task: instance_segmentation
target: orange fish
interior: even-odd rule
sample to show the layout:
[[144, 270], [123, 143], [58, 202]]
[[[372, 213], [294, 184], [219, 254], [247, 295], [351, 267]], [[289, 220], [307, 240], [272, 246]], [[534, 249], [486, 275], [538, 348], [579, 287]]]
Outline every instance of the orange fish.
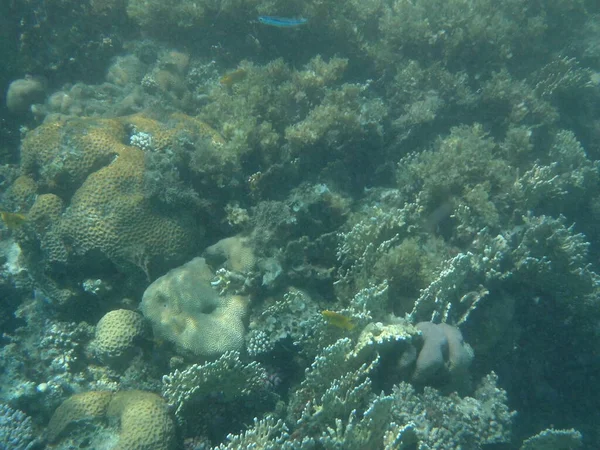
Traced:
[[228, 73], [227, 73], [220, 79], [220, 83], [225, 86], [229, 88], [235, 84], [241, 81], [246, 77], [247, 73], [245, 69], [240, 68], [236, 70]]
[[17, 228], [23, 224], [27, 219], [25, 215], [19, 213], [15, 213], [4, 211], [0, 211], [0, 217], [5, 224], [8, 229], [13, 229]]
[[333, 311], [327, 310], [323, 310], [321, 313], [326, 321], [331, 325], [338, 328], [349, 331], [353, 329], [355, 325], [350, 318], [339, 313]]

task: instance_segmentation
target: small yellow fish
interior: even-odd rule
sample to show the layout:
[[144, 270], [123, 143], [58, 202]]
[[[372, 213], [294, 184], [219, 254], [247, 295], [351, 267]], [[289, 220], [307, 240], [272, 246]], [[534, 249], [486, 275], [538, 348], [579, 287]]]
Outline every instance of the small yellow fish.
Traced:
[[4, 211], [0, 211], [0, 216], [2, 220], [5, 224], [8, 229], [13, 229], [17, 228], [23, 224], [27, 219], [25, 215], [19, 213], [15, 213]]
[[335, 327], [349, 331], [353, 329], [355, 325], [351, 320], [351, 319], [347, 317], [342, 314], [332, 311], [328, 310], [322, 310], [321, 313], [326, 321], [331, 325]]
[[238, 82], [242, 81], [246, 77], [247, 73], [245, 69], [241, 68], [226, 74], [220, 79], [220, 83], [225, 86], [229, 88]]

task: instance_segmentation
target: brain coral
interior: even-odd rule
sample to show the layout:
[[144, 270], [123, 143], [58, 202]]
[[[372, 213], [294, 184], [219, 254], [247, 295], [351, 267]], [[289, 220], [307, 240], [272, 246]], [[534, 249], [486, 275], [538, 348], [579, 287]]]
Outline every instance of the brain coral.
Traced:
[[175, 344], [178, 349], [205, 358], [211, 358], [231, 350], [238, 350], [243, 346], [245, 330], [243, 321], [247, 311], [247, 299], [240, 296], [220, 296], [210, 285], [213, 274], [203, 258], [195, 258], [182, 266], [172, 270], [152, 283], [144, 293], [140, 307], [144, 315], [151, 323], [156, 337], [166, 340]]
[[167, 405], [161, 397], [153, 393], [140, 391], [115, 392], [108, 407], [107, 415], [112, 422], [117, 421], [120, 426], [119, 442], [112, 450], [168, 450], [175, 447], [175, 426], [169, 414]]
[[28, 176], [20, 175], [6, 191], [4, 195], [3, 202], [4, 208], [19, 212], [27, 210], [34, 202], [38, 187], [34, 179]]
[[[181, 135], [190, 132], [197, 134], [219, 136], [210, 127], [195, 119], [182, 115], [170, 117], [163, 123], [141, 115], [113, 119], [77, 118], [48, 122], [26, 134], [21, 149], [21, 168], [22, 174], [9, 189], [12, 210], [24, 211], [32, 205], [33, 225], [28, 238], [38, 242], [45, 262], [75, 265], [92, 260], [80, 258], [90, 253], [110, 261], [123, 272], [135, 264], [147, 273], [151, 264], [157, 261], [182, 261], [200, 242], [202, 230], [190, 212], [184, 210], [174, 214], [160, 210], [151, 204], [144, 187], [145, 151], [167, 151]], [[137, 131], [149, 132], [160, 147], [145, 150], [128, 144], [131, 132]]]
[[101, 318], [96, 327], [95, 337], [92, 343], [93, 349], [102, 361], [109, 362], [119, 362], [132, 355], [137, 343], [141, 341], [147, 335], [144, 319], [140, 314], [133, 311], [122, 309], [109, 312]]
[[[62, 437], [78, 422], [108, 418], [111, 425], [119, 431], [116, 445], [110, 448], [114, 450], [170, 450], [174, 448], [176, 443], [174, 423], [168, 412], [168, 407], [161, 397], [153, 393], [140, 391], [126, 391], [114, 393], [106, 391], [93, 391], [74, 395], [63, 402], [56, 410], [47, 427], [47, 435], [50, 443], [56, 442]], [[81, 427], [79, 431], [84, 434], [80, 438], [87, 448], [103, 448], [110, 440], [107, 435], [100, 433], [90, 433], [86, 427]], [[72, 432], [77, 436], [77, 428]]]
[[70, 206], [63, 215], [59, 231], [63, 236], [74, 244], [74, 251], [79, 254], [84, 254], [90, 251], [98, 250], [118, 265], [124, 260], [143, 266], [145, 260], [158, 256], [172, 258], [186, 253], [195, 239], [192, 225], [187, 226], [181, 218], [161, 215], [152, 209], [144, 195], [143, 186], [144, 155], [142, 150], [132, 147], [122, 148], [120, 156], [109, 165], [89, 175], [85, 181], [73, 196]]
[[53, 192], [67, 192], [79, 184], [94, 170], [107, 164], [118, 154], [126, 135], [124, 126], [117, 119], [101, 119], [80, 118], [67, 121], [52, 121], [44, 124], [27, 134], [23, 141], [21, 149], [21, 170], [24, 175], [32, 176], [43, 187]]
[[104, 416], [109, 403], [113, 394], [108, 391], [93, 391], [73, 395], [63, 402], [56, 410], [51, 418], [47, 428], [47, 436], [50, 443], [54, 442], [66, 431], [69, 426], [75, 422], [90, 419], [96, 419]]

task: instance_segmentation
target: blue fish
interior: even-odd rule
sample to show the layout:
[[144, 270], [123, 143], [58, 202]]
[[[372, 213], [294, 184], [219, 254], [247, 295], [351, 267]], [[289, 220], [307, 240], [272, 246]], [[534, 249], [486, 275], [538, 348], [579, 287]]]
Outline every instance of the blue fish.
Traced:
[[283, 28], [294, 27], [306, 24], [309, 20], [305, 18], [290, 18], [275, 16], [259, 16], [258, 21], [263, 24]]

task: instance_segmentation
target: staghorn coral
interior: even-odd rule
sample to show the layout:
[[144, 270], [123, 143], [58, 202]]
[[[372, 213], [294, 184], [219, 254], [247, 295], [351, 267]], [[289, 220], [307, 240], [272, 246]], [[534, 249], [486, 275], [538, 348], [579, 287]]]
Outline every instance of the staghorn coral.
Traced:
[[320, 141], [330, 141], [333, 145], [337, 140], [348, 141], [362, 135], [381, 136], [383, 132], [381, 125], [387, 114], [386, 106], [380, 98], [368, 99], [365, 93], [368, 87], [356, 84], [344, 84], [337, 89], [326, 93], [320, 104], [309, 112], [304, 120], [296, 123], [285, 130], [285, 137], [295, 151], [299, 149], [308, 149]]
[[566, 226], [564, 217], [557, 219], [545, 216], [524, 216], [522, 225], [494, 237], [485, 229], [481, 231], [470, 252], [462, 253], [444, 263], [437, 278], [420, 294], [409, 317], [414, 320], [422, 319], [460, 324], [466, 323], [473, 311], [492, 300], [491, 289], [496, 295], [503, 285], [509, 291], [516, 283], [529, 291], [544, 293], [564, 306], [577, 303], [576, 314], [585, 314], [594, 303], [598, 276], [586, 262], [588, 244], [583, 235]]
[[354, 346], [352, 340], [346, 338], [324, 348], [305, 373], [305, 378], [293, 393], [287, 408], [287, 426], [275, 420], [275, 416], [267, 415], [263, 420], [255, 421], [254, 427], [242, 434], [228, 436], [229, 443], [214, 448], [253, 448], [251, 445], [260, 443], [261, 448], [291, 448], [310, 449], [317, 445], [326, 449], [344, 448], [352, 450], [409, 448], [416, 445], [420, 448], [481, 448], [486, 445], [510, 442], [510, 429], [515, 413], [510, 411], [506, 404], [506, 392], [496, 387], [497, 377], [493, 373], [483, 378], [472, 397], [461, 397], [456, 394], [444, 396], [430, 387], [419, 395], [409, 383], [398, 383], [389, 394], [372, 395], [372, 374], [382, 362], [377, 353], [392, 344], [408, 344], [416, 334], [416, 330], [407, 325], [382, 329], [381, 339], [374, 335], [359, 346]]
[[455, 394], [445, 397], [433, 389], [425, 387], [423, 394], [418, 394], [409, 383], [401, 383], [394, 388], [391, 395], [394, 403], [389, 419], [398, 424], [413, 423], [414, 438], [413, 442], [426, 448], [481, 448], [485, 445], [511, 442], [511, 425], [516, 414], [508, 409], [506, 391], [496, 387], [498, 377], [492, 372], [482, 380], [472, 397], [462, 398]]
[[450, 211], [454, 211], [459, 206], [463, 205], [471, 211], [471, 223], [458, 225], [454, 231], [457, 240], [466, 240], [485, 226], [496, 227], [499, 220], [498, 201], [491, 201], [506, 194], [514, 180], [512, 171], [505, 161], [496, 155], [496, 144], [484, 131], [482, 125], [454, 127], [448, 136], [437, 143], [435, 152], [427, 150], [403, 158], [398, 165], [397, 179], [399, 187], [411, 201], [417, 202], [424, 210], [425, 218], [446, 202], [450, 202]]
[[307, 292], [290, 286], [281, 296], [267, 301], [259, 308], [254, 308], [250, 321], [247, 342], [248, 352], [254, 356], [272, 351], [278, 343], [283, 343], [287, 338], [297, 343], [305, 336], [309, 335], [313, 324], [310, 319], [320, 317], [317, 306]]
[[[327, 61], [316, 55], [300, 70], [293, 70], [281, 60], [275, 60], [263, 66], [257, 66], [243, 61], [239, 68], [245, 71], [246, 77], [235, 84], [231, 89], [226, 86], [218, 86], [211, 92], [209, 104], [203, 108], [201, 117], [218, 128], [226, 140], [225, 150], [238, 158], [242, 155], [252, 155], [255, 159], [258, 171], [269, 173], [253, 186], [257, 195], [275, 188], [275, 183], [281, 183], [280, 168], [272, 166], [278, 162], [289, 161], [291, 157], [300, 157], [296, 163], [306, 164], [306, 168], [322, 167], [336, 155], [343, 155], [352, 159], [370, 158], [361, 151], [348, 152], [346, 147], [358, 147], [363, 140], [371, 139], [375, 142], [381, 139], [381, 121], [385, 117], [386, 109], [382, 99], [368, 95], [367, 84], [339, 84], [348, 62], [341, 58], [332, 58]], [[326, 145], [334, 152], [318, 151]]]
[[227, 437], [228, 442], [215, 447], [214, 450], [235, 450], [257, 448], [268, 450], [310, 450], [316, 447], [315, 439], [310, 438], [306, 438], [299, 443], [289, 440], [289, 436], [286, 426], [282, 420], [276, 420], [273, 416], [269, 415], [259, 421], [256, 417], [252, 427], [238, 435], [229, 434]]
[[334, 283], [335, 291], [338, 298], [353, 298], [361, 291], [383, 284], [387, 286], [387, 300], [370, 305], [367, 309], [372, 312], [375, 320], [383, 320], [386, 314], [391, 311], [400, 316], [411, 310], [414, 299], [418, 295], [419, 289], [428, 285], [437, 273], [437, 267], [449, 254], [448, 244], [438, 237], [427, 235], [428, 230], [439, 220], [436, 215], [444, 215], [448, 212], [437, 212], [428, 218], [425, 209], [418, 202], [406, 203], [401, 208], [396, 205], [403, 201], [403, 197], [398, 190], [386, 190], [379, 193], [384, 201], [374, 205], [372, 201], [367, 201], [363, 207], [351, 217], [346, 226], [337, 232], [338, 239], [336, 253], [339, 262]]
[[220, 296], [211, 285], [213, 274], [203, 258], [196, 258], [180, 267], [173, 269], [150, 285], [144, 293], [140, 308], [145, 317], [150, 321], [156, 337], [173, 343], [179, 351], [204, 359], [217, 357], [228, 351], [240, 350], [244, 343], [245, 327], [243, 322], [247, 307], [247, 298], [235, 295]]
[[537, 160], [532, 166], [517, 179], [514, 185], [514, 193], [513, 200], [522, 211], [533, 211], [536, 215], [545, 214], [549, 215], [566, 214], [575, 217], [580, 209], [588, 207], [591, 195], [598, 187], [600, 180], [598, 172], [600, 163], [589, 158], [581, 144], [576, 138], [573, 132], [565, 130], [559, 130], [550, 137], [552, 141], [545, 155]]
[[368, 375], [379, 362], [379, 356], [374, 354], [372, 359], [365, 362], [353, 355], [353, 341], [347, 337], [338, 340], [333, 344], [324, 348], [306, 371], [304, 379], [293, 394], [288, 405], [288, 420], [305, 433], [310, 433], [312, 430], [334, 425], [337, 418], [346, 418], [354, 409], [364, 405], [371, 393], [371, 381]]

